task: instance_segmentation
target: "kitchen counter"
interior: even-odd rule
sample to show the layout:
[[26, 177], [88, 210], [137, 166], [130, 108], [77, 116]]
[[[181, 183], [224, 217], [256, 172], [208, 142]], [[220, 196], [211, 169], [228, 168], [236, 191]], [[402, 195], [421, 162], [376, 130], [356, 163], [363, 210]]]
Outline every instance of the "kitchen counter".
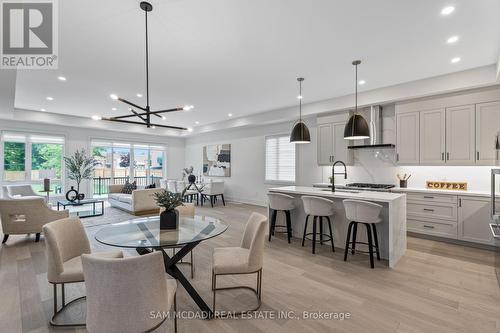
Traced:
[[443, 194], [447, 195], [470, 196], [487, 197], [491, 197], [491, 193], [484, 191], [471, 191], [445, 190], [432, 189], [422, 188], [402, 188], [396, 187], [391, 189], [391, 192], [399, 192], [404, 193], [409, 192], [422, 193]]
[[[342, 200], [347, 199], [365, 200], [378, 203], [383, 206], [381, 213], [383, 221], [377, 227], [381, 257], [386, 260], [389, 267], [393, 268], [404, 254], [407, 246], [406, 231], [406, 195], [402, 193], [381, 192], [354, 190], [344, 190], [340, 189], [335, 192], [319, 188], [299, 186], [288, 186], [284, 187], [269, 188], [269, 192], [288, 194], [295, 197], [295, 209], [291, 211], [293, 236], [298, 238], [293, 241], [301, 241], [306, 216], [303, 207], [301, 196], [305, 195], [309, 195], [327, 198], [333, 201], [335, 213], [332, 218], [332, 222], [335, 247], [344, 249], [347, 235], [347, 231], [349, 222], [346, 218]], [[366, 232], [363, 228], [359, 228], [357, 240], [362, 242], [366, 242]], [[331, 250], [330, 246], [318, 246], [319, 251], [326, 251]], [[278, 213], [278, 219], [277, 224], [284, 224], [282, 215]], [[307, 246], [311, 247], [310, 242], [306, 242]], [[271, 216], [270, 210], [268, 210], [269, 216]], [[309, 223], [309, 227], [312, 227], [312, 223]], [[358, 257], [363, 254], [357, 254]]]

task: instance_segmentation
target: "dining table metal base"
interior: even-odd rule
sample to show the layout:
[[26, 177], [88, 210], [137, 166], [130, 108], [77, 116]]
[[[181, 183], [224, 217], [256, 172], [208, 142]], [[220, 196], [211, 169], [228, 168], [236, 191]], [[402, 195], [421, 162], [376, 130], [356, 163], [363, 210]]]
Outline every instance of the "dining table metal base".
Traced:
[[[176, 252], [173, 256], [169, 256], [166, 250], [168, 247], [153, 248], [154, 250], [161, 251], [163, 255], [166, 272], [174, 278], [181, 284], [203, 313], [203, 318], [208, 319], [213, 319], [213, 311], [207, 304], [182, 272], [177, 266], [181, 259], [191, 252], [201, 241], [185, 244], [180, 250]], [[150, 250], [143, 248], [137, 248], [136, 251], [141, 255], [143, 255], [151, 252]]]

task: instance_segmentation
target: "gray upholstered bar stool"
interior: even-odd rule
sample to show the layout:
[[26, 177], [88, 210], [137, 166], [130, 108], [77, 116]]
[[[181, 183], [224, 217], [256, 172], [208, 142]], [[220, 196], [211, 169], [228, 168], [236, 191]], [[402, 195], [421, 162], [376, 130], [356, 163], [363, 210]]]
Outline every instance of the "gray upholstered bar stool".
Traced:
[[[312, 240], [312, 252], [314, 255], [318, 236], [318, 234], [320, 239], [319, 242], [321, 245], [325, 242], [331, 242], [332, 251], [335, 252], [332, 229], [330, 217], [334, 215], [334, 202], [328, 199], [312, 196], [302, 196], [303, 205], [306, 217], [302, 241], [302, 245], [304, 247], [305, 239]], [[313, 233], [307, 233], [308, 220], [311, 215], [313, 218]], [[323, 217], [328, 221], [329, 234], [323, 234]], [[319, 219], [319, 232], [317, 232], [317, 223]], [[312, 239], [306, 237], [312, 234]]]
[[[283, 232], [287, 233], [288, 239], [288, 243], [290, 243], [292, 235], [291, 218], [290, 211], [295, 208], [294, 201], [294, 197], [285, 194], [275, 193], [268, 193], [269, 205], [271, 212], [271, 220], [269, 224], [269, 236], [268, 240], [271, 241], [271, 237], [274, 236], [275, 232]], [[276, 225], [277, 214], [279, 211], [284, 212], [286, 219], [286, 225]], [[286, 231], [275, 231], [276, 227], [281, 228], [286, 228]]]
[[[382, 206], [373, 202], [357, 200], [351, 200], [347, 199], [343, 201], [347, 219], [351, 221], [348, 228], [344, 257], [344, 261], [346, 262], [349, 249], [353, 255], [356, 251], [356, 244], [363, 244], [368, 245], [368, 250], [371, 268], [374, 268], [373, 249], [375, 248], [378, 261], [380, 257], [376, 224], [383, 221], [380, 214]], [[357, 230], [358, 223], [364, 224], [366, 228], [368, 243], [364, 242], [356, 242]], [[360, 252], [365, 253], [367, 252], [358, 250]]]

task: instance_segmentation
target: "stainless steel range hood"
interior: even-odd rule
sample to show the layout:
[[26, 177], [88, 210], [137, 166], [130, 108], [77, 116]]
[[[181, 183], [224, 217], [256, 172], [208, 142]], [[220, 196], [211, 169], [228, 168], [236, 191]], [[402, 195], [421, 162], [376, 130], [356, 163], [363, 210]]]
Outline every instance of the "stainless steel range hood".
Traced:
[[390, 143], [383, 143], [383, 139], [382, 132], [383, 134], [382, 119], [382, 107], [379, 105], [374, 105], [367, 109], [358, 111], [367, 121], [370, 129], [370, 139], [356, 141], [355, 145], [348, 146], [349, 149], [359, 149], [382, 148], [395, 148], [395, 145]]

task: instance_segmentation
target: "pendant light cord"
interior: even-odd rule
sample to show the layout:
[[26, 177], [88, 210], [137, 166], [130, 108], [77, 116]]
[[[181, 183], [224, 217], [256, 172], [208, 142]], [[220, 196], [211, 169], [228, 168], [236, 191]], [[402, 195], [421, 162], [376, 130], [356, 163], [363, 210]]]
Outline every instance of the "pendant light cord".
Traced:
[[302, 100], [302, 80], [299, 80], [299, 97], [300, 95], [299, 102], [299, 122], [302, 122], [301, 116]]
[[356, 62], [355, 67], [355, 114], [357, 113], [358, 105], [358, 65]]
[[149, 108], [149, 53], [148, 48], [149, 50], [148, 37], [148, 13], [149, 12], [145, 11], [145, 21], [146, 41], [146, 102], [148, 110]]

